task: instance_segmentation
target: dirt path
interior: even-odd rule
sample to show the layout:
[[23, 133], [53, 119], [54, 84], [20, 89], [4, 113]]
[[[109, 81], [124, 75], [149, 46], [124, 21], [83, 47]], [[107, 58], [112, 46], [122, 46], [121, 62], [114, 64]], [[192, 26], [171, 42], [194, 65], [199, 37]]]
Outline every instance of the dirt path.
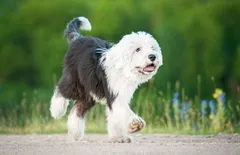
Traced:
[[17, 154], [26, 155], [69, 155], [73, 154], [84, 155], [104, 155], [133, 154], [137, 155], [141, 154], [172, 155], [178, 154], [187, 155], [229, 155], [240, 155], [240, 135], [226, 135], [222, 134], [214, 136], [191, 136], [158, 134], [146, 135], [133, 135], [135, 141], [130, 144], [125, 144], [107, 143], [107, 135], [95, 134], [90, 134], [86, 136], [83, 140], [75, 142], [68, 135], [64, 134], [62, 135], [0, 135], [0, 155], [4, 154], [13, 155]]

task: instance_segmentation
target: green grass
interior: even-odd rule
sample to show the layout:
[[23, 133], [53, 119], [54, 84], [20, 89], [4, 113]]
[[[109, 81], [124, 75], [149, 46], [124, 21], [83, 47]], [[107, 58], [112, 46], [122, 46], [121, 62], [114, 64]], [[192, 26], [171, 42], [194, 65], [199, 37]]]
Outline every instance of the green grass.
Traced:
[[[218, 98], [212, 100], [216, 103], [216, 114], [211, 114], [209, 107], [204, 109], [205, 113], [202, 117], [199, 109], [201, 109], [200, 98], [198, 94], [191, 99], [184, 94], [184, 89], [180, 87], [179, 83], [176, 84], [175, 92], [179, 92], [180, 95], [177, 101], [181, 106], [177, 106], [172, 102], [173, 94], [169, 89], [166, 93], [156, 90], [152, 85], [152, 80], [149, 83], [139, 89], [136, 93], [130, 105], [132, 109], [146, 121], [147, 127], [140, 133], [163, 133], [186, 134], [215, 134], [220, 132], [231, 133], [240, 132], [240, 123], [239, 119], [240, 111], [240, 107], [236, 100], [228, 100], [224, 109], [221, 102]], [[67, 133], [66, 124], [67, 116], [65, 116], [59, 120], [54, 120], [50, 115], [49, 107], [51, 103], [42, 101], [42, 96], [40, 91], [35, 91], [30, 94], [24, 92], [20, 102], [13, 102], [6, 104], [1, 104], [2, 108], [0, 110], [1, 115], [0, 122], [0, 133], [18, 134], [35, 133]], [[97, 104], [87, 116], [86, 133], [107, 133], [106, 129], [105, 110], [104, 105]], [[182, 107], [181, 102], [188, 102], [189, 106], [188, 111], [184, 113], [181, 112]], [[71, 103], [68, 109], [68, 113], [72, 105]], [[48, 94], [49, 98], [50, 98], [52, 94]]]
[[[33, 123], [27, 126], [23, 127], [13, 127], [1, 126], [0, 129], [0, 134], [67, 134], [66, 122], [66, 118], [61, 120], [53, 120], [46, 124], [35, 124]], [[194, 135], [211, 134], [215, 134], [219, 133], [219, 132], [212, 130], [198, 130], [200, 131], [196, 132], [193, 130], [179, 130], [175, 128], [171, 129], [162, 127], [158, 127], [150, 125], [146, 125], [148, 126], [141, 131], [139, 132], [142, 134], [147, 134], [160, 133], [165, 134], [163, 133], [170, 134], [181, 134]], [[92, 133], [106, 134], [107, 133], [106, 126], [106, 121], [105, 123], [104, 121], [102, 125], [100, 125], [96, 122], [92, 122], [88, 120], [86, 123], [86, 129], [85, 134]], [[234, 133], [240, 133], [240, 126], [238, 126], [237, 128], [236, 126], [236, 130]], [[233, 133], [232, 131], [228, 130], [225, 130], [224, 133]]]

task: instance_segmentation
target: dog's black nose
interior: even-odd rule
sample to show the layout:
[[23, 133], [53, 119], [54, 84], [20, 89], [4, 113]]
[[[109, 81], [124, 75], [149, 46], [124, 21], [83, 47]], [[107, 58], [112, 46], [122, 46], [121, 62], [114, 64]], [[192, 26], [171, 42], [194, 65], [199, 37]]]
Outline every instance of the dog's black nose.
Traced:
[[154, 61], [156, 58], [157, 57], [153, 54], [151, 54], [147, 57], [152, 61]]

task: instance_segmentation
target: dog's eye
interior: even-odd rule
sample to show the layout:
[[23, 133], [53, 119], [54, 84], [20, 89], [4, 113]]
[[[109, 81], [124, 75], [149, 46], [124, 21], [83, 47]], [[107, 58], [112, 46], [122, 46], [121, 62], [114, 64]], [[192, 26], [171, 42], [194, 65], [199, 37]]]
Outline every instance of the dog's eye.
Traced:
[[138, 52], [142, 49], [140, 48], [138, 48], [137, 47], [136, 52]]
[[151, 50], [155, 50], [154, 46], [150, 47], [153, 49]]

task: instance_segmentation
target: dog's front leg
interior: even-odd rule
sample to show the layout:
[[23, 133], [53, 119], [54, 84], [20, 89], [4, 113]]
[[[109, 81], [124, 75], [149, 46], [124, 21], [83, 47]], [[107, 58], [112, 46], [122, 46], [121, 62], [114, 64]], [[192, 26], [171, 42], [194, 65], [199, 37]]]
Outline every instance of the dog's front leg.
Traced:
[[108, 131], [109, 137], [111, 142], [125, 143], [129, 143], [133, 140], [132, 139], [128, 134], [130, 131], [130, 133], [138, 131], [142, 129], [145, 125], [145, 121], [135, 114], [130, 108], [128, 102], [123, 102], [125, 101], [120, 98], [116, 98], [112, 105], [112, 107], [111, 109], [107, 108]]
[[131, 115], [131, 111], [128, 104], [123, 102], [120, 98], [116, 98], [114, 102], [112, 103], [111, 108], [107, 107], [107, 118], [108, 124], [107, 129], [108, 127], [108, 132], [109, 138], [111, 142], [122, 143], [128, 143], [132, 142], [132, 138], [128, 135], [128, 130], [129, 122]]

